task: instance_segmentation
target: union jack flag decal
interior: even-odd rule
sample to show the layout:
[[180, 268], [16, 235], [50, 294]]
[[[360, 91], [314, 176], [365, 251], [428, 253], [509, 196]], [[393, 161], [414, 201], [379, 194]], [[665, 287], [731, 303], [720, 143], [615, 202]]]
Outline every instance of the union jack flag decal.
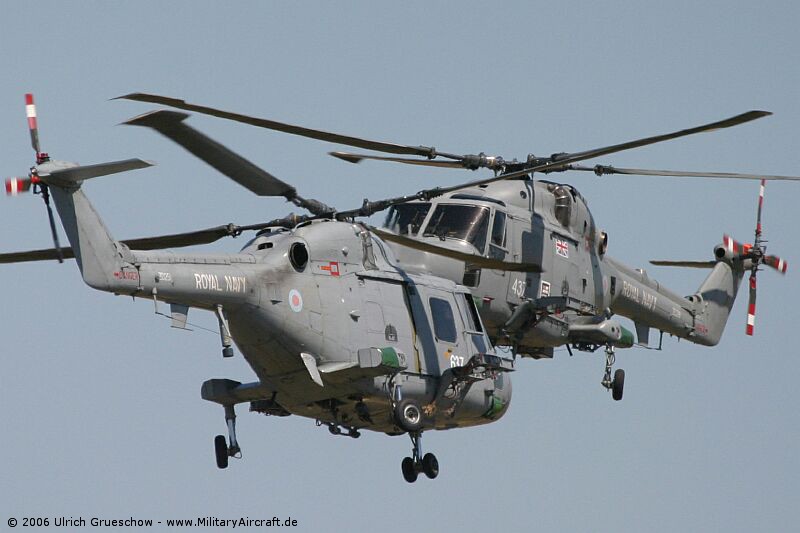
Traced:
[[567, 241], [558, 239], [555, 240], [556, 253], [561, 256], [565, 258], [569, 258], [569, 245]]

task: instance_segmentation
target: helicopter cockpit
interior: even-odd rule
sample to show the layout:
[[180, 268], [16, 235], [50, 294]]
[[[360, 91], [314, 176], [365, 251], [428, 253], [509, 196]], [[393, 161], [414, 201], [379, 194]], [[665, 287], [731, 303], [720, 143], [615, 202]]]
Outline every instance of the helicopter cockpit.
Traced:
[[[430, 217], [431, 203], [413, 202], [392, 206], [385, 220], [383, 227], [400, 235], [431, 237], [437, 237], [443, 240], [458, 240], [472, 245], [479, 254], [484, 255], [488, 241], [490, 245], [489, 255], [500, 260], [505, 256], [505, 236], [506, 214], [498, 208], [495, 213], [491, 229], [489, 232], [492, 210], [488, 206], [444, 203], [436, 204]], [[503, 205], [501, 201], [488, 200]], [[488, 201], [484, 198], [475, 198], [482, 201]]]
[[391, 207], [383, 225], [383, 227], [400, 235], [415, 235], [419, 232], [420, 228], [430, 209], [431, 205], [429, 202], [415, 202], [395, 205]]
[[423, 232], [423, 236], [436, 236], [443, 240], [448, 239], [455, 239], [464, 241], [473, 245], [480, 254], [485, 248], [488, 230], [490, 210], [485, 207], [473, 205], [444, 204], [440, 203], [436, 207]]

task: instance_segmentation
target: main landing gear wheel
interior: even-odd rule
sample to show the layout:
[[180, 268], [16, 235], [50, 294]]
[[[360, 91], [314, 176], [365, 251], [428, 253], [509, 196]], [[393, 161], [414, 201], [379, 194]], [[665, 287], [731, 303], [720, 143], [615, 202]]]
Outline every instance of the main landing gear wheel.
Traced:
[[226, 440], [223, 435], [217, 435], [214, 440], [215, 453], [216, 459], [216, 463], [219, 469], [224, 469], [228, 467], [229, 457], [228, 448]]
[[424, 473], [428, 478], [433, 479], [437, 477], [439, 473], [439, 464], [435, 455], [431, 453], [426, 453], [423, 457], [421, 453], [421, 432], [409, 432], [413, 447], [412, 453], [412, 457], [406, 457], [402, 460], [401, 467], [404, 479], [410, 483], [414, 483], [418, 478], [420, 472]]
[[614, 378], [612, 382], [611, 388], [612, 392], [612, 396], [615, 401], [621, 400], [623, 396], [625, 373], [623, 369], [617, 369], [614, 374]]
[[612, 368], [615, 362], [615, 354], [613, 345], [608, 344], [606, 348], [606, 361], [604, 377], [601, 383], [606, 389], [611, 391], [612, 397], [615, 401], [620, 401], [623, 396], [625, 373], [623, 369], [617, 369], [614, 373], [613, 380], [611, 374]]
[[418, 477], [418, 474], [414, 460], [410, 457], [405, 457], [402, 461], [401, 465], [402, 473], [404, 478], [408, 483], [412, 483], [416, 481]]
[[430, 453], [426, 453], [422, 459], [421, 466], [422, 464], [422, 470], [429, 479], [435, 479], [438, 475], [439, 471], [439, 467], [438, 460], [434, 454]]
[[410, 433], [419, 431], [423, 423], [423, 418], [422, 409], [418, 402], [412, 399], [408, 398], [398, 402], [394, 409], [394, 413], [397, 424], [404, 430]]
[[225, 417], [229, 435], [228, 440], [222, 435], [217, 435], [214, 440], [216, 463], [219, 469], [224, 469], [228, 467], [230, 457], [241, 458], [241, 451], [236, 438], [236, 417], [233, 403], [229, 405], [224, 405], [225, 411]]

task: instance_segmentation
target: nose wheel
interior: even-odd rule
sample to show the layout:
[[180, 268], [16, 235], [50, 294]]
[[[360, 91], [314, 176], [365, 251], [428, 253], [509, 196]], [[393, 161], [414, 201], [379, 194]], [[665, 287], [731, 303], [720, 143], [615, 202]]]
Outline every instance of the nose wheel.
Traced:
[[433, 453], [426, 453], [423, 457], [421, 454], [421, 432], [409, 432], [413, 448], [411, 457], [405, 457], [401, 463], [401, 468], [404, 479], [409, 483], [414, 483], [417, 479], [419, 474], [424, 473], [429, 479], [435, 479], [439, 473], [439, 465], [438, 460]]
[[615, 362], [615, 356], [614, 347], [611, 345], [607, 345], [606, 350], [606, 362], [604, 378], [601, 383], [606, 389], [611, 391], [612, 397], [615, 401], [619, 401], [622, 399], [623, 395], [625, 376], [625, 371], [622, 369], [618, 369], [614, 372], [612, 380], [612, 368]]

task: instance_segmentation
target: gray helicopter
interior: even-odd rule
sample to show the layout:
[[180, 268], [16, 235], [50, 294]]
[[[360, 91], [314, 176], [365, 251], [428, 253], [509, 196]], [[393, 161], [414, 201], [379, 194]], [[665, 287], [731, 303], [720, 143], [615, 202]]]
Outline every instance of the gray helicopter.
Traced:
[[[327, 216], [332, 210], [320, 202], [299, 197], [293, 188], [185, 124], [185, 114], [159, 110], [133, 119], [128, 124], [151, 127], [168, 135], [259, 196], [282, 196], [318, 215], [308, 220], [293, 216], [251, 226], [227, 225], [195, 232], [121, 241], [113, 239], [84, 192], [85, 180], [152, 165], [137, 159], [83, 166], [52, 159], [40, 149], [33, 97], [27, 94], [29, 125], [36, 161], [27, 177], [7, 180], [6, 189], [10, 195], [28, 191], [40, 194], [46, 202], [55, 248], [0, 255], [0, 263], [75, 258], [83, 278], [91, 288], [111, 293], [149, 299], [158, 307], [168, 305], [173, 327], [184, 328], [190, 308], [211, 311], [218, 319], [223, 357], [231, 357], [235, 343], [257, 376], [256, 382], [244, 383], [227, 379], [210, 379], [201, 386], [202, 398], [223, 405], [229, 436], [219, 435], [214, 439], [217, 467], [227, 468], [229, 457], [240, 457], [241, 451], [236, 435], [235, 405], [247, 402], [251, 411], [276, 416], [298, 415], [313, 419], [334, 434], [358, 438], [362, 429], [412, 437], [413, 453], [402, 461], [403, 478], [413, 483], [421, 472], [434, 479], [440, 470], [435, 454], [421, 452], [422, 431], [487, 424], [502, 417], [510, 404], [512, 360], [495, 353], [468, 289], [449, 280], [432, 275], [409, 273], [399, 267], [391, 249], [365, 225], [355, 221], [356, 211]], [[236, 254], [180, 253], [161, 249], [201, 244], [255, 229], [258, 233]], [[71, 246], [60, 247], [50, 200], [54, 203]], [[496, 260], [494, 268], [517, 267]]]
[[[765, 180], [800, 180], [796, 177], [731, 173], [636, 169], [577, 165], [580, 161], [693, 134], [727, 128], [767, 116], [769, 112], [751, 111], [728, 119], [674, 132], [583, 152], [554, 154], [543, 158], [529, 155], [523, 163], [483, 154], [463, 155], [439, 152], [434, 147], [401, 145], [332, 133], [216, 109], [158, 95], [134, 93], [121, 98], [165, 105], [301, 136], [393, 154], [386, 156], [331, 152], [336, 157], [352, 163], [374, 160], [416, 165], [475, 170], [486, 167], [494, 172], [493, 177], [451, 187], [430, 189], [392, 202], [382, 229], [373, 229], [392, 249], [404, 271], [431, 274], [451, 280], [470, 288], [492, 343], [511, 347], [513, 354], [536, 358], [552, 358], [555, 347], [592, 352], [605, 347], [606, 361], [602, 383], [616, 401], [623, 397], [625, 373], [621, 368], [612, 374], [616, 348], [651, 347], [651, 330], [660, 331], [657, 349], [661, 349], [664, 332], [707, 347], [718, 344], [745, 272], [750, 271], [747, 334], [753, 335], [756, 297], [756, 273], [763, 264], [785, 274], [788, 262], [767, 253], [760, 226]], [[726, 235], [715, 249], [712, 261], [652, 261], [654, 265], [704, 268], [712, 270], [694, 294], [682, 297], [650, 278], [644, 269], [632, 269], [607, 255], [608, 235], [597, 227], [584, 197], [571, 185], [532, 179], [533, 174], [569, 171], [591, 171], [598, 175], [623, 174], [761, 180], [754, 244], [741, 244]], [[635, 336], [612, 316], [624, 316], [634, 321]], [[492, 268], [491, 261], [514, 263], [517, 267]], [[360, 214], [373, 214], [371, 207]]]
[[[402, 460], [402, 473], [412, 483], [422, 473], [434, 479], [440, 471], [436, 455], [421, 452], [423, 431], [489, 424], [503, 416], [511, 400], [513, 357], [496, 351], [491, 342], [507, 340], [529, 352], [567, 343], [585, 347], [607, 347], [606, 386], [617, 400], [622, 397], [624, 373], [610, 374], [614, 348], [632, 345], [632, 335], [611, 317], [612, 312], [635, 315], [640, 323], [711, 345], [719, 338], [744, 271], [778, 260], [765, 254], [759, 241], [750, 248], [731, 241], [719, 248], [709, 277], [696, 296], [684, 299], [663, 290], [643, 274], [611, 261], [599, 248], [604, 241], [576, 190], [521, 178], [551, 168], [537, 161], [491, 178], [369, 203], [341, 212], [318, 201], [301, 197], [293, 188], [188, 125], [186, 113], [160, 110], [141, 115], [126, 123], [155, 129], [259, 196], [280, 196], [310, 212], [243, 227], [231, 224], [205, 230], [122, 241], [114, 240], [83, 192], [83, 181], [152, 164], [138, 159], [84, 166], [52, 160], [40, 149], [33, 96], [26, 101], [36, 164], [27, 177], [6, 181], [7, 193], [31, 192], [41, 194], [47, 207], [55, 248], [0, 255], [0, 262], [75, 258], [84, 280], [91, 288], [153, 300], [156, 307], [167, 304], [175, 327], [185, 327], [190, 308], [207, 310], [217, 315], [223, 356], [232, 357], [234, 342], [255, 372], [258, 381], [245, 384], [227, 379], [206, 380], [200, 391], [203, 398], [223, 406], [229, 435], [214, 438], [217, 466], [227, 468], [229, 457], [241, 457], [236, 435], [235, 405], [247, 402], [251, 411], [274, 416], [301, 415], [315, 420], [333, 434], [359, 437], [361, 429], [410, 436], [412, 454]], [[431, 235], [424, 235], [437, 209], [429, 209], [416, 232], [413, 222], [390, 222], [444, 195], [440, 202], [481, 208], [487, 212], [468, 226], [495, 228], [502, 212], [509, 222], [517, 209], [528, 208], [529, 237], [504, 230], [504, 254], [477, 247], [469, 238], [449, 236], [440, 217]], [[246, 231], [258, 231], [238, 254], [196, 254], [162, 250], [213, 242]], [[568, 224], [543, 216], [547, 189], [554, 199], [564, 191], [576, 201], [570, 206]], [[559, 160], [560, 165], [680, 136], [673, 134], [579, 153]], [[500, 308], [480, 293], [481, 285], [493, 277], [506, 279], [506, 320]], [[356, 219], [388, 208], [390, 225], [396, 233], [369, 227]], [[756, 111], [679, 134], [728, 126], [763, 116]], [[53, 201], [72, 247], [61, 248], [50, 203]], [[501, 195], [474, 197], [499, 186], [528, 202], [524, 207]], [[558, 252], [558, 244], [544, 239], [560, 224], [559, 239], [566, 240], [566, 256]], [[400, 249], [388, 243], [410, 245], [417, 256], [396, 257]], [[584, 234], [573, 233], [572, 225], [584, 221]], [[423, 254], [447, 258], [436, 264]]]

